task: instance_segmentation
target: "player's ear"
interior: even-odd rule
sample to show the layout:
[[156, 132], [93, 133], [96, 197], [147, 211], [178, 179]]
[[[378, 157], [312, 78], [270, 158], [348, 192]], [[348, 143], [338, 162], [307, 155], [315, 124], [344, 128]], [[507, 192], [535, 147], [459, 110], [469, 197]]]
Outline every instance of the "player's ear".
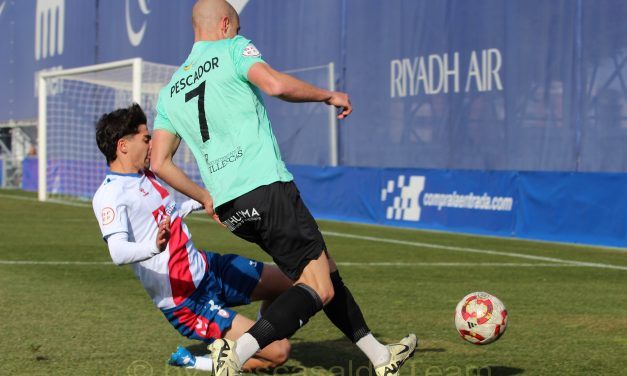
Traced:
[[230, 26], [230, 21], [228, 17], [224, 16], [221, 19], [220, 24], [220, 28], [223, 37], [226, 37]]
[[127, 142], [128, 141], [124, 138], [122, 138], [117, 141], [117, 150], [118, 150], [123, 153], [126, 153], [128, 149]]

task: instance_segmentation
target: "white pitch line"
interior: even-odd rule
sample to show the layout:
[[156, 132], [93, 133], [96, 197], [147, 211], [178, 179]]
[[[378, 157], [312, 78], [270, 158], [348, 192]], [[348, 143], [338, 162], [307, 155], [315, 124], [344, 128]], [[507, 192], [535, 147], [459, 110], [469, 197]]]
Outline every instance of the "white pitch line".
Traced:
[[[549, 257], [539, 256], [511, 252], [505, 252], [481, 249], [440, 245], [436, 244], [417, 242], [406, 241], [397, 239], [381, 238], [366, 236], [343, 233], [328, 231], [321, 231], [324, 235], [348, 238], [360, 240], [371, 241], [410, 246], [445, 250], [459, 252], [485, 254], [519, 258], [562, 264], [569, 264], [574, 266], [600, 268], [604, 269], [627, 270], [627, 266], [623, 266], [608, 264], [585, 262]], [[32, 198], [13, 195], [7, 195], [0, 193], [0, 197], [31, 201], [38, 201]], [[204, 222], [217, 223], [211, 219], [199, 217], [188, 217], [187, 220], [195, 220]], [[90, 206], [86, 204], [59, 202], [53, 202], [56, 204], [63, 204], [75, 206]]]
[[[463, 266], [468, 267], [531, 267], [580, 267], [584, 265], [568, 264], [544, 263], [492, 263], [488, 262], [478, 263], [446, 262], [416, 262], [418, 263], [406, 262], [338, 262], [338, 266], [349, 267], [353, 266], [362, 267], [459, 267]], [[83, 266], [87, 265], [106, 266], [114, 266], [114, 263], [105, 261], [101, 262], [75, 261], [44, 261], [22, 260], [0, 260], [0, 265], [40, 265], [63, 266]]]
[[54, 266], [63, 265], [116, 265], [111, 262], [107, 262], [105, 261], [101, 262], [75, 261], [44, 261], [22, 260], [0, 260], [0, 265], [56, 265]]
[[538, 267], [581, 267], [581, 265], [569, 264], [545, 263], [488, 263], [490, 262], [476, 263], [450, 262], [336, 262], [337, 265], [345, 267], [356, 266], [399, 267], [529, 267], [533, 268]]
[[450, 251], [470, 253], [486, 254], [527, 259], [564, 264], [569, 264], [575, 266], [583, 266], [599, 268], [623, 270], [627, 270], [627, 266], [622, 266], [607, 264], [583, 262], [568, 260], [558, 258], [539, 256], [517, 253], [502, 252], [498, 251], [450, 246], [440, 245], [427, 243], [406, 241], [403, 240], [365, 236], [342, 233], [326, 231], [321, 231], [324, 235], [370, 241], [411, 246], [445, 250]]
[[36, 202], [43, 204], [52, 204], [68, 206], [81, 207], [86, 208], [91, 206], [91, 204], [87, 202], [82, 202], [78, 201], [74, 202], [70, 201], [64, 201], [56, 199], [49, 199], [46, 201], [39, 201], [38, 199], [26, 196], [22, 196], [7, 194], [0, 193], [0, 198], [5, 198], [23, 201]]

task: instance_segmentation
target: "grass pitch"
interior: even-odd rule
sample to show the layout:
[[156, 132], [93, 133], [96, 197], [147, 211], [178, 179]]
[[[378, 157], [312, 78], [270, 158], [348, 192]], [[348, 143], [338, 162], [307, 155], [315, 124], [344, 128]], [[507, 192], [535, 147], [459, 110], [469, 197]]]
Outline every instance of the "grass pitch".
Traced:
[[[395, 342], [410, 331], [419, 336], [419, 349], [412, 361], [403, 368], [404, 375], [627, 375], [627, 252], [620, 250], [457, 235], [320, 221], [330, 251], [340, 265], [340, 272], [361, 306], [370, 327], [381, 340]], [[166, 360], [179, 344], [201, 353], [205, 346], [181, 337], [152, 304], [129, 267], [113, 266], [90, 206], [36, 202], [34, 195], [17, 191], [0, 191], [0, 350], [0, 375], [202, 375], [206, 373], [167, 367]], [[323, 314], [318, 315], [292, 338], [293, 349], [290, 361], [275, 373], [301, 375], [373, 375], [366, 358], [330, 324]], [[453, 325], [453, 310], [460, 299], [469, 292], [483, 290], [495, 294], [508, 306], [509, 326], [502, 339], [488, 346], [476, 346], [465, 342], [457, 335]], [[197, 214], [186, 219], [198, 247], [223, 253], [233, 252], [269, 262], [264, 252], [212, 224], [205, 216]], [[249, 317], [255, 317], [256, 304], [238, 310]]]

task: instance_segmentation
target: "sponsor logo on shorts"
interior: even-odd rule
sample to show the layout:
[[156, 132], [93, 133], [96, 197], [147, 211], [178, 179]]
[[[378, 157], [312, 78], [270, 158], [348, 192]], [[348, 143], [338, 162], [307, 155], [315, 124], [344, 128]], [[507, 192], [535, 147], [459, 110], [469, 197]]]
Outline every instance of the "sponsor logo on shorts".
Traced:
[[221, 310], [222, 306], [218, 304], [215, 304], [214, 300], [211, 299], [207, 304], [209, 305], [209, 309], [210, 311]]
[[115, 217], [115, 212], [112, 208], [108, 207], [107, 207], [103, 209], [102, 210], [102, 219], [103, 225], [107, 225], [113, 222], [113, 221]]
[[208, 166], [210, 174], [212, 174], [221, 170], [227, 167], [231, 164], [235, 162], [243, 156], [243, 151], [241, 147], [238, 148], [223, 156], [217, 159], [210, 161], [208, 160], [208, 156], [209, 155], [205, 154], [205, 160]]
[[261, 217], [258, 211], [254, 207], [250, 209], [240, 210], [224, 221], [223, 220], [223, 224], [227, 226], [230, 231], [234, 231], [246, 222], [257, 221], [261, 220]]
[[222, 317], [226, 319], [228, 319], [230, 316], [228, 312], [222, 309], [220, 309], [217, 314]]

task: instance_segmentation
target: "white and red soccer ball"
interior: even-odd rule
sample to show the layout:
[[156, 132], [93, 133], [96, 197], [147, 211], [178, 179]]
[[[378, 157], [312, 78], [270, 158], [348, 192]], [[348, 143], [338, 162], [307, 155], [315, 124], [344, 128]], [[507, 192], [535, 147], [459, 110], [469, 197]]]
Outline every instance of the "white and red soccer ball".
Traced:
[[507, 326], [507, 311], [505, 306], [497, 297], [485, 292], [474, 292], [465, 296], [458, 304], [455, 310], [455, 325], [457, 330], [461, 337], [467, 341], [477, 345], [483, 345], [491, 343], [500, 338], [505, 331]]

